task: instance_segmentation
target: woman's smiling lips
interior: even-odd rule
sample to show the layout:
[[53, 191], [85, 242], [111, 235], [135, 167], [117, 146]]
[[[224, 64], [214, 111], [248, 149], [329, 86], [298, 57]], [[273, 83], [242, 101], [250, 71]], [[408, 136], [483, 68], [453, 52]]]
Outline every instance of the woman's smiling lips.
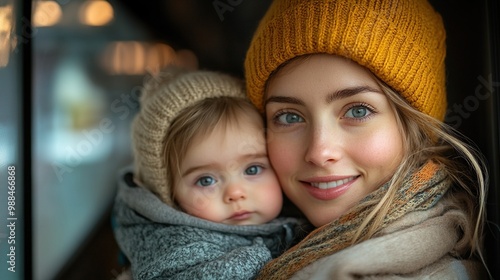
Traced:
[[334, 177], [318, 177], [312, 178], [302, 181], [300, 181], [309, 193], [315, 198], [321, 200], [331, 200], [339, 197], [349, 189], [359, 176], [340, 177], [336, 176]]

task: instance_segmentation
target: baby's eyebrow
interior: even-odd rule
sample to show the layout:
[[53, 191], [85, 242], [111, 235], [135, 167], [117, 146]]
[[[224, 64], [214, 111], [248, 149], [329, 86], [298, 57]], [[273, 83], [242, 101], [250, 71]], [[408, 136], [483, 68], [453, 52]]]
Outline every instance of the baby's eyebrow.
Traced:
[[358, 86], [354, 87], [346, 88], [339, 90], [335, 91], [327, 95], [326, 102], [329, 103], [340, 99], [349, 97], [358, 94], [362, 93], [367, 92], [381, 93], [380, 90], [373, 88], [369, 86]]
[[212, 164], [203, 164], [205, 165], [200, 165], [194, 166], [189, 168], [180, 175], [183, 177], [184, 177], [190, 174], [191, 173], [201, 170], [205, 170], [207, 169], [214, 168], [214, 165]]
[[[209, 163], [204, 163], [199, 165], [193, 166], [181, 173], [181, 176], [184, 177], [194, 172], [196, 172], [202, 170], [206, 170], [222, 168], [223, 167], [219, 164], [221, 163], [213, 162], [207, 162]], [[254, 152], [250, 153], [244, 153], [239, 157], [236, 159], [241, 162], [248, 160], [265, 159], [263, 158], [267, 159], [268, 157], [266, 152]]]
[[253, 159], [266, 158], [268, 157], [267, 153], [263, 152], [265, 153], [250, 153], [242, 157], [242, 158], [247, 159]]
[[256, 152], [250, 151], [252, 152], [242, 153], [237, 159], [238, 162], [243, 163], [250, 161], [263, 159], [267, 159], [268, 157], [267, 153], [265, 152]]

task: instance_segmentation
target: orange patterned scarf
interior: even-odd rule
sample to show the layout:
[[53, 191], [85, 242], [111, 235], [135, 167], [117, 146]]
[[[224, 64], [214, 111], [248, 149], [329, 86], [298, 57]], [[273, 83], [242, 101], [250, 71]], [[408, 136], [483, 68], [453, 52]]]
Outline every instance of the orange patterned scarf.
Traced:
[[[363, 199], [358, 206], [338, 219], [311, 232], [306, 238], [279, 257], [268, 263], [261, 271], [256, 279], [288, 279], [295, 273], [321, 258], [335, 253], [351, 245], [351, 241], [360, 225], [384, 195], [387, 190], [389, 184], [387, 183]], [[451, 183], [443, 170], [438, 164], [429, 161], [405, 180], [399, 189], [389, 211], [383, 220], [381, 228], [410, 212], [432, 208], [436, 203], [450, 187]], [[365, 235], [367, 231], [362, 231], [361, 238]]]

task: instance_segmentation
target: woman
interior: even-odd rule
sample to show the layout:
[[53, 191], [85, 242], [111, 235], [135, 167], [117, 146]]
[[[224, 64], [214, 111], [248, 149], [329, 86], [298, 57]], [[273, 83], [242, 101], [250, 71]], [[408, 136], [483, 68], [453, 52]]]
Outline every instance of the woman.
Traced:
[[440, 16], [426, 0], [400, 1], [349, 1], [296, 1], [275, 0], [263, 18], [252, 40], [245, 62], [248, 95], [254, 104], [265, 113], [268, 131], [268, 152], [285, 194], [304, 214], [316, 229], [301, 242], [267, 265], [260, 273], [259, 279], [346, 279], [361, 278], [380, 279], [421, 278], [430, 277], [438, 279], [481, 279], [486, 271], [482, 261], [481, 244], [487, 175], [481, 157], [443, 122], [446, 106], [445, 73], [445, 31]]

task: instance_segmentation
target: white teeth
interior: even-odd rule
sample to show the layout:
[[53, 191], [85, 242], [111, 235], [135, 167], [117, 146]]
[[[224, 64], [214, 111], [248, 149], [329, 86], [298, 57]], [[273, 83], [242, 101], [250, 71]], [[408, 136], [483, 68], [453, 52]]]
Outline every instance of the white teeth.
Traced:
[[314, 187], [316, 187], [322, 189], [327, 189], [334, 188], [340, 185], [342, 185], [346, 183], [355, 179], [357, 177], [352, 177], [344, 179], [330, 182], [313, 183], [309, 183]]

